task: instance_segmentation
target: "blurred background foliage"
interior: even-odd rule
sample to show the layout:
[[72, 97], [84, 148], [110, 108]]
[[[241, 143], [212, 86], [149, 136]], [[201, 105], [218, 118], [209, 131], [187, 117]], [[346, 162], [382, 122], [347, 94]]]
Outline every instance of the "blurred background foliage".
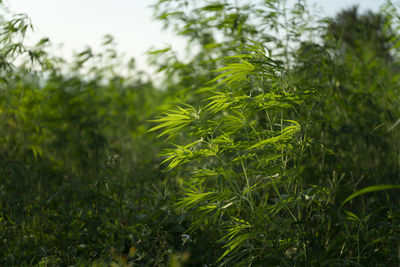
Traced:
[[[113, 38], [105, 35], [102, 53], [95, 53], [87, 46], [70, 61], [48, 54], [49, 40], [45, 38], [33, 46], [25, 46], [24, 37], [33, 27], [28, 16], [8, 13], [1, 0], [0, 41], [0, 262], [2, 266], [38, 265], [43, 266], [137, 266], [375, 266], [400, 264], [400, 196], [394, 189], [361, 195], [342, 206], [343, 201], [356, 190], [375, 185], [399, 185], [400, 142], [399, 4], [386, 1], [380, 12], [360, 12], [357, 7], [343, 10], [334, 17], [317, 19], [305, 1], [299, 0], [293, 5], [277, 0], [249, 1], [212, 1], [160, 0], [154, 6], [155, 17], [188, 41], [185, 60], [181, 60], [170, 46], [149, 52], [149, 63], [160, 72], [157, 78], [137, 70], [133, 60], [126, 60], [116, 51]], [[272, 160], [270, 165], [259, 165], [248, 151], [257, 145], [234, 146], [224, 142], [230, 138], [236, 142], [264, 137], [277, 137], [284, 126], [283, 119], [299, 122], [302, 130], [283, 137], [281, 147], [256, 151], [258, 161], [272, 151], [285, 149], [283, 159]], [[223, 146], [226, 150], [221, 157], [230, 174], [221, 174], [227, 182], [210, 182], [192, 171], [206, 168], [218, 174], [223, 168], [193, 142], [200, 139]], [[289, 103], [272, 110], [273, 117], [266, 119], [259, 93], [274, 93]], [[171, 143], [181, 146], [193, 143], [186, 151], [199, 152], [195, 157], [181, 156], [182, 166], [170, 166], [159, 154], [171, 156], [179, 150], [171, 150]], [[171, 112], [184, 120], [182, 128], [173, 128], [173, 119], [168, 126], [172, 129], [159, 139], [160, 129], [148, 130], [162, 124]], [[256, 69], [246, 72], [228, 72], [244, 64]], [[226, 109], [216, 110], [216, 94]], [[218, 192], [217, 197], [208, 197], [209, 189]], [[215, 84], [231, 76], [233, 82]], [[232, 190], [238, 200], [227, 199]], [[215, 70], [225, 67], [226, 77]], [[259, 182], [261, 177], [267, 177], [273, 182]], [[231, 121], [239, 113], [243, 121]], [[258, 105], [243, 104], [244, 98]], [[201, 123], [192, 127], [198, 118]]]

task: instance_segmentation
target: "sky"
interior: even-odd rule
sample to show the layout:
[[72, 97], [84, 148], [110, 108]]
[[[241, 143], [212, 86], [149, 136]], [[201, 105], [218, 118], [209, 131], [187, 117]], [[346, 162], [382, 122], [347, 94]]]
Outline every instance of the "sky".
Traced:
[[[36, 41], [44, 37], [48, 37], [56, 48], [54, 52], [67, 58], [71, 56], [73, 52], [81, 51], [88, 45], [98, 50], [105, 34], [111, 34], [116, 40], [118, 51], [122, 52], [128, 57], [134, 57], [139, 68], [146, 69], [146, 53], [151, 47], [162, 48], [170, 43], [175, 50], [183, 51], [185, 44], [183, 39], [164, 29], [162, 24], [153, 19], [153, 11], [149, 6], [157, 0], [6, 0], [5, 2], [13, 12], [26, 14], [30, 17], [35, 28], [34, 34], [30, 37], [32, 42]], [[357, 4], [364, 10], [368, 9], [377, 10], [384, 0], [309, 0], [309, 2], [319, 5], [326, 15], [332, 16], [341, 9]], [[296, 0], [288, 0], [293, 3]]]

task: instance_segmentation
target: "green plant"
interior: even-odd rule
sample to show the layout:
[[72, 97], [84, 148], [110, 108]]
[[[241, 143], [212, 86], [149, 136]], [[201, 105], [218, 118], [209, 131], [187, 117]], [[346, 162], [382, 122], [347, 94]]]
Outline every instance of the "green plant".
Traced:
[[162, 129], [160, 136], [174, 137], [183, 131], [192, 141], [182, 144], [178, 144], [162, 153], [165, 157], [166, 171], [180, 166], [183, 170], [180, 174], [185, 180], [184, 195], [175, 206], [189, 212], [193, 219], [189, 232], [199, 229], [216, 234], [213, 242], [221, 243], [225, 251], [217, 260], [226, 263], [240, 259], [245, 262], [262, 262], [266, 260], [260, 250], [267, 252], [278, 242], [287, 249], [301, 241], [298, 236], [288, 236], [284, 239], [276, 232], [277, 222], [296, 225], [301, 218], [297, 200], [303, 193], [303, 189], [295, 174], [299, 163], [298, 155], [305, 146], [306, 140], [299, 134], [301, 127], [298, 122], [284, 118], [285, 110], [294, 108], [312, 97], [312, 92], [304, 90], [298, 92], [289, 75], [282, 67], [266, 55], [266, 51], [260, 44], [245, 47], [250, 53], [228, 58], [232, 62], [217, 71], [223, 72], [209, 83], [218, 82], [216, 86], [208, 87], [211, 97], [204, 100], [204, 106], [197, 109], [187, 104], [165, 112], [163, 117], [156, 120], [159, 124], [150, 131]]
[[[31, 26], [28, 16], [5, 13], [0, 22], [0, 265], [155, 266], [388, 266], [399, 266], [400, 211], [398, 190], [399, 178], [399, 37], [398, 6], [388, 0], [379, 13], [360, 13], [354, 8], [340, 13], [335, 17], [312, 23], [308, 20], [311, 11], [303, 0], [290, 7], [286, 1], [210, 1], [159, 0], [155, 10], [159, 19], [189, 41], [187, 57], [183, 60], [169, 48], [151, 51], [152, 62], [161, 72], [161, 82], [153, 83], [156, 78], [135, 69], [133, 60], [126, 61], [118, 52], [112, 36], [106, 35], [100, 53], [87, 47], [69, 61], [48, 54], [49, 40], [44, 37], [36, 46], [25, 46], [24, 39]], [[161, 151], [164, 161], [156, 155]]]

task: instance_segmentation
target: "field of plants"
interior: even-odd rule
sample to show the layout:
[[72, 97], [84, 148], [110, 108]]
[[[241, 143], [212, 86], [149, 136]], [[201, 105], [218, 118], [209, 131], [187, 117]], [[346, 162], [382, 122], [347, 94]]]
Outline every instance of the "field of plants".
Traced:
[[385, 0], [379, 12], [362, 12], [356, 7], [344, 9], [333, 17], [318, 17], [305, 0], [298, 0], [293, 6], [282, 0], [159, 0], [153, 7], [155, 18], [188, 42], [184, 61], [171, 46], [149, 52], [148, 61], [158, 74], [152, 75], [137, 69], [134, 60], [127, 60], [118, 52], [112, 36], [105, 36], [101, 53], [86, 48], [69, 60], [50, 54], [51, 40], [44, 38], [35, 45], [26, 45], [25, 37], [35, 27], [27, 15], [13, 14], [0, 0], [0, 266], [388, 266], [400, 266], [400, 2]]

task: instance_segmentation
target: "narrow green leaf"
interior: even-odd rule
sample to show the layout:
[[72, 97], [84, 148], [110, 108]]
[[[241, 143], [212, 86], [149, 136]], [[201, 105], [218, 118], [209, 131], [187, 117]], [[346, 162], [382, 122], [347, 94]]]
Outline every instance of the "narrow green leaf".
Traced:
[[368, 193], [386, 190], [393, 189], [400, 189], [400, 185], [374, 185], [376, 186], [372, 186], [364, 188], [360, 190], [359, 190], [348, 197], [341, 203], [341, 207], [342, 206], [354, 198], [361, 195]]

